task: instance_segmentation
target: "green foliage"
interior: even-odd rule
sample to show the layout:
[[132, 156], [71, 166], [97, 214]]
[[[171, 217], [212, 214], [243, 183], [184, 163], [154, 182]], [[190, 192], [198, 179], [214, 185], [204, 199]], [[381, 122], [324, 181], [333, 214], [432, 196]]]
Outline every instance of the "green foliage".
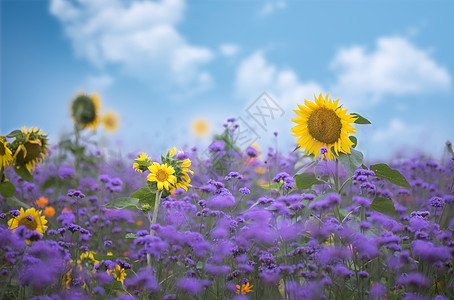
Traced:
[[156, 196], [156, 192], [153, 192], [149, 190], [151, 189], [144, 187], [142, 187], [131, 194], [130, 197], [133, 198], [139, 199], [139, 203], [143, 205], [143, 204], [147, 204], [153, 207], [155, 202]]
[[338, 159], [350, 177], [354, 174], [355, 170], [362, 165], [363, 158], [364, 158], [363, 154], [359, 151], [354, 149], [349, 149], [351, 150], [351, 154], [341, 153], [338, 157]]
[[125, 236], [126, 239], [136, 239], [138, 236], [134, 233], [127, 233]]
[[26, 166], [27, 165], [21, 164], [15, 164], [13, 170], [14, 168], [15, 173], [23, 179], [28, 182], [33, 182], [33, 176], [29, 171]]
[[392, 199], [388, 198], [380, 197], [375, 197], [370, 206], [371, 209], [378, 212], [385, 214], [394, 214], [395, 212], [395, 208]]
[[353, 143], [352, 148], [356, 148], [357, 144], [357, 138], [354, 136], [349, 136], [349, 138]]
[[354, 113], [350, 114], [357, 117], [355, 121], [354, 122], [354, 123], [359, 124], [371, 124], [371, 122], [365, 118], [360, 115], [356, 113]]
[[0, 183], [0, 194], [4, 197], [6, 198], [11, 197], [13, 196], [16, 190], [15, 186], [11, 182], [7, 181]]
[[388, 180], [392, 183], [399, 186], [408, 188], [412, 188], [411, 186], [403, 175], [397, 170], [390, 168], [387, 164], [381, 163], [380, 164], [370, 165], [370, 170], [374, 171], [376, 177], [383, 178]]
[[111, 202], [105, 205], [106, 208], [115, 209], [135, 208], [140, 209], [139, 205], [138, 207], [139, 201], [139, 199], [135, 198], [123, 197], [125, 198], [118, 198]]
[[313, 173], [302, 173], [294, 176], [296, 183], [296, 187], [301, 190], [308, 189], [315, 184], [323, 184], [324, 182], [316, 178], [315, 174]]
[[14, 130], [7, 135], [5, 136], [8, 138], [15, 138], [22, 134], [21, 130]]

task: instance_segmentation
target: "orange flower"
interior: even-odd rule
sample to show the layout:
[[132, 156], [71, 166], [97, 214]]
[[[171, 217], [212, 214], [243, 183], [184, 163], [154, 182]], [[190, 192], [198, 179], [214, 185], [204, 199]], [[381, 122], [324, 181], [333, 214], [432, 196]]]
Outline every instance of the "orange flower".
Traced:
[[248, 283], [240, 285], [236, 285], [237, 289], [236, 294], [246, 294], [250, 292], [253, 292], [252, 287], [254, 286]]
[[38, 206], [44, 207], [44, 206], [48, 205], [48, 199], [46, 197], [42, 196], [38, 199], [40, 200], [36, 200], [35, 203]]
[[53, 217], [55, 214], [55, 209], [51, 206], [49, 206], [45, 208], [44, 211], [44, 215], [48, 217], [49, 218]]

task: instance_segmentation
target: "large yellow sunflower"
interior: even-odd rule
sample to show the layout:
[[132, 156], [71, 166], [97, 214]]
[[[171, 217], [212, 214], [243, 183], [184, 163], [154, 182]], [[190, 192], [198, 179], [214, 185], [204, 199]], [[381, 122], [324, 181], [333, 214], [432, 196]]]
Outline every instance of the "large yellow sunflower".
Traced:
[[17, 139], [13, 144], [17, 142], [18, 143], [13, 158], [17, 164], [25, 165], [30, 172], [34, 171], [35, 167], [39, 165], [49, 154], [49, 148], [46, 146], [48, 145], [47, 136], [42, 134], [42, 131], [32, 127], [28, 131], [26, 127], [22, 127], [22, 135], [26, 138]]
[[99, 123], [100, 119], [99, 115], [100, 107], [100, 100], [98, 94], [93, 94], [89, 96], [83, 93], [78, 95], [73, 101], [71, 106], [73, 119], [77, 124], [80, 128], [87, 128], [95, 130]]
[[37, 211], [33, 208], [27, 209], [25, 212], [22, 207], [19, 211], [20, 215], [9, 220], [8, 225], [11, 230], [15, 230], [18, 226], [25, 226], [31, 230], [35, 230], [42, 234], [49, 228], [45, 225], [47, 221], [44, 216], [41, 215], [41, 211]]
[[[186, 192], [189, 189], [187, 188], [193, 186], [190, 184], [191, 180], [188, 173], [192, 174], [193, 176], [194, 172], [188, 168], [193, 164], [189, 158], [184, 158], [186, 159], [176, 160], [180, 163], [181, 171], [176, 174], [177, 180], [175, 186], [171, 191], [172, 193], [175, 189], [179, 188], [183, 188]], [[173, 158], [177, 155], [177, 150], [176, 146], [171, 149], [167, 149], [168, 153], [169, 156]], [[183, 153], [185, 152], [181, 149], [178, 153]]]
[[173, 189], [173, 187], [176, 183], [178, 178], [174, 176], [175, 171], [173, 167], [171, 166], [167, 166], [167, 164], [160, 164], [155, 162], [149, 167], [148, 168], [151, 173], [147, 175], [147, 180], [150, 181], [156, 181], [158, 189], [162, 190], [165, 188], [166, 190]]
[[294, 110], [299, 117], [292, 119], [297, 125], [291, 129], [292, 135], [298, 137], [297, 142], [302, 149], [309, 154], [314, 153], [315, 157], [320, 156], [320, 147], [327, 147], [329, 151], [324, 156], [329, 160], [333, 159], [341, 153], [351, 153], [350, 148], [353, 144], [348, 135], [356, 132], [356, 129], [351, 125], [355, 120], [357, 116], [348, 115], [346, 109], [342, 109], [342, 107], [338, 107], [338, 100], [332, 102], [328, 93], [324, 99], [321, 93], [318, 98], [315, 95], [315, 103], [305, 99], [305, 107], [298, 104], [299, 110]]
[[11, 150], [7, 147], [7, 143], [4, 139], [3, 141], [3, 137], [0, 137], [0, 169], [3, 168], [5, 168], [11, 165], [13, 161], [13, 158]]

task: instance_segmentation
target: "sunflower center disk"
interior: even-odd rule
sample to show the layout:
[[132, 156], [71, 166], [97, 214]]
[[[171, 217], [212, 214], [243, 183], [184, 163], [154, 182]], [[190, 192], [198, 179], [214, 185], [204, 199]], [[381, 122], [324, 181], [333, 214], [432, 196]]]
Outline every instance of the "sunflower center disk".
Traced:
[[318, 141], [328, 144], [332, 144], [336, 142], [340, 138], [341, 132], [342, 127], [341, 120], [334, 111], [326, 108], [320, 108], [313, 111], [309, 117], [307, 123], [308, 129], [311, 136]]
[[22, 218], [18, 223], [18, 227], [21, 226], [25, 226], [29, 229], [31, 230], [35, 230], [37, 228], [37, 224], [36, 221], [31, 221], [25, 218]]
[[20, 150], [17, 157], [17, 162], [22, 163], [26, 163], [34, 161], [35, 159], [39, 159], [43, 150], [40, 144], [27, 142], [24, 145], [26, 149], [27, 153], [24, 158], [24, 154], [23, 150]]
[[0, 142], [0, 156], [2, 156], [6, 154], [6, 150], [4, 145], [2, 145], [4, 144]]
[[161, 182], [166, 180], [167, 178], [167, 173], [165, 171], [161, 170], [159, 170], [156, 175], [156, 176], [159, 182], [160, 180]]

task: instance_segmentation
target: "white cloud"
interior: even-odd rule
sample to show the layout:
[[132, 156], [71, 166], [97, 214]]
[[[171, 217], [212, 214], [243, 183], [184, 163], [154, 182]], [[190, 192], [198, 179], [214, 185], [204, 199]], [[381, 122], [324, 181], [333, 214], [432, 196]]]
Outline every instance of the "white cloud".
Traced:
[[286, 5], [286, 1], [282, 0], [274, 0], [272, 1], [268, 1], [264, 4], [259, 12], [259, 15], [262, 16], [266, 16], [271, 14], [277, 10], [281, 10], [286, 8], [287, 4]]
[[108, 75], [104, 74], [96, 76], [89, 76], [86, 80], [86, 85], [88, 89], [93, 91], [97, 91], [105, 89], [109, 87], [113, 84], [114, 80], [114, 78]]
[[449, 89], [451, 85], [451, 78], [447, 70], [432, 59], [429, 53], [417, 47], [405, 38], [399, 37], [382, 37], [377, 40], [375, 49], [368, 53], [364, 46], [354, 46], [340, 50], [336, 55], [331, 65], [338, 75], [336, 82], [332, 88], [338, 94], [342, 94], [346, 98], [354, 100], [355, 104], [371, 101], [376, 103], [382, 100], [385, 95], [412, 95]]
[[240, 50], [240, 48], [238, 45], [234, 44], [227, 44], [229, 43], [220, 45], [219, 50], [221, 54], [227, 57], [231, 57], [237, 55]]
[[145, 79], [164, 79], [182, 86], [192, 86], [200, 82], [200, 76], [204, 77], [202, 67], [214, 58], [214, 54], [210, 49], [189, 44], [181, 34], [177, 31], [176, 27], [183, 19], [185, 4], [184, 0], [138, 1], [104, 0], [52, 0], [50, 4], [50, 12], [60, 20], [63, 25], [66, 34], [70, 39], [77, 54], [100, 67], [107, 65], [118, 65], [130, 74]]
[[371, 140], [376, 143], [380, 143], [388, 141], [392, 141], [398, 138], [400, 138], [404, 135], [411, 135], [418, 129], [415, 127], [410, 127], [403, 122], [402, 120], [398, 119], [392, 119], [386, 128], [377, 129], [372, 135]]

